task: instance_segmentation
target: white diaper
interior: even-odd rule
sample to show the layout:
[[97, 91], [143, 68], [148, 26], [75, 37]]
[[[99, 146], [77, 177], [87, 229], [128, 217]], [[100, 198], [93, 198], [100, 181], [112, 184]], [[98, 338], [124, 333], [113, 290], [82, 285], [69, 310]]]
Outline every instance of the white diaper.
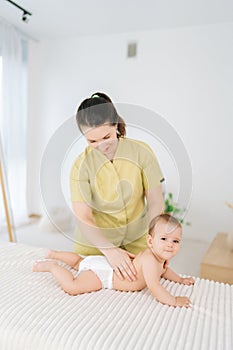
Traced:
[[81, 261], [79, 265], [79, 272], [87, 270], [91, 270], [97, 275], [100, 280], [102, 284], [102, 288], [112, 289], [113, 285], [112, 284], [113, 274], [113, 270], [111, 266], [108, 262], [105, 256], [94, 255], [92, 256], [88, 256], [84, 258], [85, 259]]

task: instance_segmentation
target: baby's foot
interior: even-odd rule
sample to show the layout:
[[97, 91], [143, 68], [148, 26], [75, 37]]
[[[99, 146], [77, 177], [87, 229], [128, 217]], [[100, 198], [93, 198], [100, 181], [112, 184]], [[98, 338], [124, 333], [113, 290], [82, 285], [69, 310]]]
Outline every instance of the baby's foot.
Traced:
[[48, 250], [45, 256], [46, 259], [50, 259], [48, 258], [52, 259], [55, 258], [56, 251], [54, 250]]
[[54, 261], [42, 261], [34, 263], [33, 267], [33, 271], [36, 272], [50, 272], [52, 267], [58, 264]]

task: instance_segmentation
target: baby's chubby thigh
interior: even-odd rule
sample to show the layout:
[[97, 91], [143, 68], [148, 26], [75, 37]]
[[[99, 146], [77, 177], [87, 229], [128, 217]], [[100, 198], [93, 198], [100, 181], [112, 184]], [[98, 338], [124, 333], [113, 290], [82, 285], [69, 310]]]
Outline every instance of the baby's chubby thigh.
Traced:
[[78, 293], [79, 294], [90, 292], [98, 291], [98, 290], [102, 289], [102, 283], [101, 281], [94, 271], [90, 270], [84, 270], [86, 271], [81, 271], [75, 279], [74, 281], [77, 287]]

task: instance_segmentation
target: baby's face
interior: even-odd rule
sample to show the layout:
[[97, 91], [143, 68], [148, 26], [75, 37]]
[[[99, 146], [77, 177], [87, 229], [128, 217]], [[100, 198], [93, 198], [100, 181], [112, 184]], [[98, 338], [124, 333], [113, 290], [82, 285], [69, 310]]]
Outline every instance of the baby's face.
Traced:
[[170, 225], [163, 222], [158, 222], [155, 227], [153, 237], [151, 237], [151, 247], [155, 253], [163, 259], [167, 260], [172, 258], [173, 257], [178, 253], [180, 246], [182, 231], [180, 227], [179, 226], [175, 227], [170, 226]]

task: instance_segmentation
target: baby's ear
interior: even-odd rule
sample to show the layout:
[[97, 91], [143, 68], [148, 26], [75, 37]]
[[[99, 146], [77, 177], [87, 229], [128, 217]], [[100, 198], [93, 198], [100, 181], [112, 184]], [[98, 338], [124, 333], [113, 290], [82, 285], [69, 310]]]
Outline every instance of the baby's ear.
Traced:
[[152, 246], [153, 241], [153, 237], [149, 234], [147, 234], [146, 241], [147, 239], [147, 244], [148, 246]]

